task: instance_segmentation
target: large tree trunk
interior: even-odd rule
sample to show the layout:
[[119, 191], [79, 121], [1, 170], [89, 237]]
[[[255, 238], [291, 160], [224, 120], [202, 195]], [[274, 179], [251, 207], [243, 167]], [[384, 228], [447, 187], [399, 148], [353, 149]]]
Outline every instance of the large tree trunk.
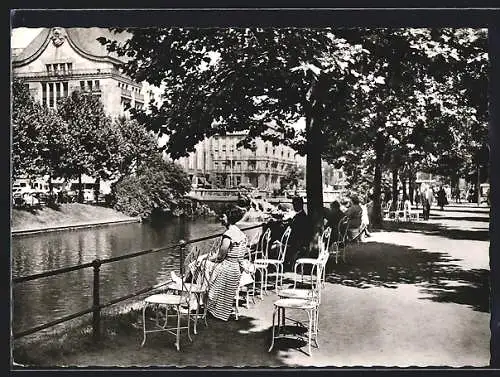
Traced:
[[394, 210], [398, 209], [397, 208], [397, 202], [399, 198], [398, 181], [398, 168], [393, 166], [392, 171], [392, 203], [391, 208]]
[[402, 179], [402, 185], [403, 199], [408, 199], [408, 195], [406, 187], [406, 181], [407, 183], [406, 176], [402, 174], [401, 181]]
[[98, 204], [99, 202], [100, 184], [100, 178], [98, 175], [95, 180], [94, 195], [95, 203]]
[[408, 183], [409, 199], [412, 205], [414, 204], [414, 186], [413, 173], [414, 172], [410, 171], [408, 177]]
[[374, 184], [373, 207], [373, 219], [370, 219], [374, 228], [381, 228], [382, 224], [381, 196], [382, 172], [383, 158], [385, 147], [385, 139], [382, 133], [380, 132], [376, 135], [375, 146], [375, 152], [376, 156], [374, 176]]
[[321, 147], [322, 143], [321, 136], [321, 131], [318, 124], [312, 116], [306, 120], [306, 140], [307, 145], [306, 149], [307, 153], [306, 162], [306, 176], [307, 210], [311, 225], [310, 230], [311, 237], [309, 251], [316, 255], [318, 247], [318, 240], [323, 230], [323, 191], [322, 184]]
[[[490, 322], [491, 337], [490, 338], [490, 366], [494, 368], [500, 368], [500, 274], [497, 273], [500, 266], [500, 256], [498, 235], [499, 227], [498, 216], [494, 216], [498, 213], [498, 188], [500, 185], [498, 174], [491, 174], [490, 178], [491, 188], [491, 213], [490, 232], [491, 238], [489, 247], [490, 269], [493, 273], [490, 274], [491, 293], [490, 310], [491, 315]], [[500, 87], [498, 84], [500, 77], [500, 28], [497, 24], [493, 24], [488, 28], [489, 56], [490, 65], [489, 90], [490, 97], [489, 106], [489, 119], [490, 161], [499, 161], [499, 156], [500, 106], [498, 105], [500, 98]]]
[[83, 203], [84, 201], [83, 189], [82, 180], [82, 174], [79, 174], [78, 179], [79, 186], [78, 193], [78, 203]]
[[53, 189], [52, 176], [53, 175], [49, 174], [48, 182], [49, 190], [49, 194], [52, 195], [53, 193]]

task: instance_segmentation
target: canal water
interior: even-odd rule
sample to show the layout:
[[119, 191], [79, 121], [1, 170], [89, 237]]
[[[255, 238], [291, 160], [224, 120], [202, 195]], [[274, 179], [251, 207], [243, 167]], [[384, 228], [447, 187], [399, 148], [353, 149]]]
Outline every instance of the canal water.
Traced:
[[[26, 236], [17, 236], [12, 238], [12, 277], [18, 277], [89, 262], [97, 258], [105, 259], [143, 250], [177, 244], [181, 239], [188, 240], [224, 232], [223, 226], [214, 218], [190, 220], [177, 218], [153, 225], [144, 223], [124, 224], [69, 231], [50, 232]], [[92, 304], [93, 268], [87, 268], [63, 274], [17, 284], [12, 287], [12, 324], [14, 332], [22, 331], [58, 318], [90, 308]], [[103, 303], [164, 281], [169, 278], [171, 270], [179, 271], [179, 249], [175, 248], [160, 252], [101, 265], [100, 273], [100, 296]], [[199, 247], [208, 246], [209, 240], [202, 244], [195, 244]]]

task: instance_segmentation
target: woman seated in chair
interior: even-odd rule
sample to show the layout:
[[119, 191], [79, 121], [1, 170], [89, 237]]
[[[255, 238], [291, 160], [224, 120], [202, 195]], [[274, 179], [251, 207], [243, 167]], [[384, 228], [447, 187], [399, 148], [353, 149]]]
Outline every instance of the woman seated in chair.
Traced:
[[[243, 213], [239, 208], [233, 207], [226, 212], [221, 218], [222, 223], [226, 227], [218, 253], [212, 256], [207, 256], [208, 260], [206, 264], [206, 268], [211, 270], [209, 287], [207, 308], [209, 313], [214, 317], [227, 322], [232, 312], [233, 304], [239, 286], [247, 284], [252, 281], [248, 269], [244, 261], [247, 253], [247, 237], [235, 224], [242, 218]], [[173, 274], [171, 278], [175, 281], [181, 279]]]
[[352, 240], [359, 236], [360, 229], [362, 222], [362, 215], [363, 211], [360, 205], [360, 202], [358, 196], [353, 194], [350, 198], [351, 204], [345, 213], [345, 216], [349, 218], [348, 226], [348, 230], [349, 238]]

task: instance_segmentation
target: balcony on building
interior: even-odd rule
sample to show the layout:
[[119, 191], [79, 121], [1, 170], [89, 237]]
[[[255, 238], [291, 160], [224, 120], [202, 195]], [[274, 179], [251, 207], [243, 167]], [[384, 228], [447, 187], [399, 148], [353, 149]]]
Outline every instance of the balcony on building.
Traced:
[[123, 98], [132, 99], [132, 91], [128, 89], [121, 87], [121, 97]]
[[44, 71], [20, 72], [15, 72], [12, 74], [16, 77], [26, 79], [40, 79], [38, 78], [46, 79], [69, 78], [75, 78], [89, 76], [98, 77], [102, 77], [108, 75], [119, 75], [119, 71], [113, 68], [101, 69], [72, 69], [71, 67], [67, 67], [64, 69], [59, 69], [55, 70], [53, 69], [48, 69]]

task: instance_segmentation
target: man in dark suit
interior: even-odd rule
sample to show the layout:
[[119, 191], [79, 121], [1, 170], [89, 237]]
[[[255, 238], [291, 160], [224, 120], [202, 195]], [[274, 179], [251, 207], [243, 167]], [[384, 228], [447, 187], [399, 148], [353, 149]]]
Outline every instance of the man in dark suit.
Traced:
[[291, 265], [295, 264], [295, 260], [308, 254], [308, 249], [310, 237], [310, 231], [311, 225], [308, 216], [304, 210], [304, 203], [302, 197], [294, 197], [292, 200], [293, 207], [296, 214], [291, 220], [289, 224], [291, 228], [291, 233], [289, 238], [287, 254], [285, 257], [287, 264]]

